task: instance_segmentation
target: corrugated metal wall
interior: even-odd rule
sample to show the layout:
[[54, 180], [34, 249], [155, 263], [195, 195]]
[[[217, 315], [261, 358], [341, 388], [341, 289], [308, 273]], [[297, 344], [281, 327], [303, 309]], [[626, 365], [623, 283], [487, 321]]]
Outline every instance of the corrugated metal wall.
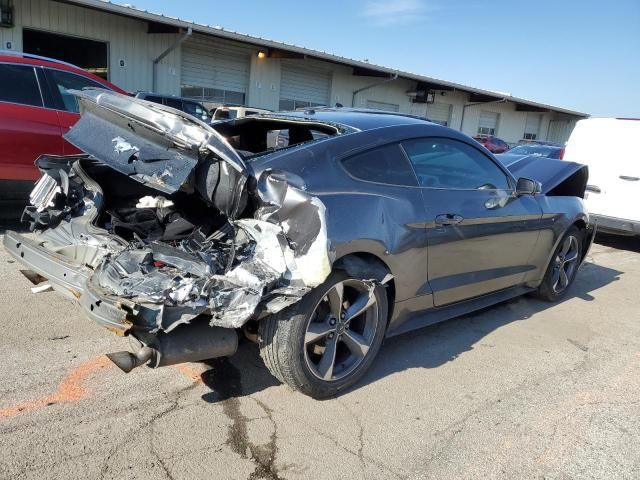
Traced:
[[[6, 41], [12, 42], [14, 51], [22, 51], [22, 27], [109, 42], [109, 80], [128, 91], [152, 89], [152, 60], [169, 47], [179, 35], [175, 34], [148, 34], [146, 22], [105, 13], [90, 9], [46, 0], [19, 0], [14, 2], [16, 27], [9, 29], [0, 28], [0, 37], [2, 41], [2, 48], [6, 48]], [[168, 93], [179, 93], [179, 83], [180, 49], [176, 49], [163, 59], [158, 69], [159, 90]], [[120, 60], [124, 60], [125, 66], [120, 66]]]

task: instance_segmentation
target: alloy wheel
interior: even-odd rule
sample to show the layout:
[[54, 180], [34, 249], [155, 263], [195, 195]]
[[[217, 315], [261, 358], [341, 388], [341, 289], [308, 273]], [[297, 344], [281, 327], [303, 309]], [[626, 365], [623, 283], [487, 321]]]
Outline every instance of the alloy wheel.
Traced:
[[552, 279], [552, 287], [555, 293], [561, 293], [568, 287], [578, 265], [578, 260], [579, 248], [578, 239], [572, 235], [568, 235], [565, 239], [555, 258]]
[[331, 287], [316, 306], [309, 319], [305, 333], [304, 344], [305, 361], [309, 369], [315, 377], [325, 381], [335, 381], [345, 377], [357, 369], [365, 359], [374, 340], [379, 318], [377, 301], [373, 285], [356, 279], [348, 279], [337, 283]]

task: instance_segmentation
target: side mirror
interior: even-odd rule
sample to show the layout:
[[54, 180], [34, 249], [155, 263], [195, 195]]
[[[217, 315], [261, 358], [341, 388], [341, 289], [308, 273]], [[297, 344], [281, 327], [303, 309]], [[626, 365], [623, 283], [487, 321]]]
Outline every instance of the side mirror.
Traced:
[[541, 192], [541, 186], [540, 182], [522, 177], [517, 179], [516, 195], [520, 196], [525, 195], [533, 195], [537, 194]]

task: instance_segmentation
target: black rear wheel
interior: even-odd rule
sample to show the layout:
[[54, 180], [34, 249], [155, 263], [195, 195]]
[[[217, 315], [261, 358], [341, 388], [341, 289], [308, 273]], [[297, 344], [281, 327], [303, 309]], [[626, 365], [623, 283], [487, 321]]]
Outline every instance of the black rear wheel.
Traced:
[[261, 321], [259, 329], [259, 340], [262, 358], [273, 375], [293, 388], [313, 397], [322, 398], [332, 395], [356, 383], [370, 366], [381, 345], [386, 327], [387, 315], [387, 298], [383, 287], [361, 279], [351, 277], [340, 270], [331, 274], [324, 283], [315, 289], [294, 305]]

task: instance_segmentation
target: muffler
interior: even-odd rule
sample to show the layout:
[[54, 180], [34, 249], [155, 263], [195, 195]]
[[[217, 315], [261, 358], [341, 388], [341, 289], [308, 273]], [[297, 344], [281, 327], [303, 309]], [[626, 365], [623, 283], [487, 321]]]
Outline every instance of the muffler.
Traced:
[[123, 351], [106, 354], [108, 358], [123, 371], [127, 373], [139, 366], [146, 364], [151, 368], [155, 368], [182, 363], [202, 361], [207, 359], [233, 355], [237, 351], [238, 343], [238, 335], [234, 329], [209, 326], [208, 322], [199, 322], [180, 326], [170, 333], [166, 334], [132, 336], [132, 349], [135, 353], [128, 351]]

